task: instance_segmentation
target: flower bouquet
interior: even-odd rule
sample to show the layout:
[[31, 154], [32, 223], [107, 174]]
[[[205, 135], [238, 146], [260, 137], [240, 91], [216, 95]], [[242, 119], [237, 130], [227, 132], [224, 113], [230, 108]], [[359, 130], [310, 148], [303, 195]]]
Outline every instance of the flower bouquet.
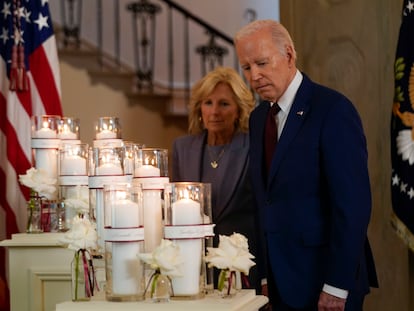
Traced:
[[97, 232], [94, 224], [90, 222], [87, 218], [82, 218], [78, 216], [74, 217], [71, 229], [63, 236], [60, 242], [75, 251], [74, 258], [71, 265], [72, 269], [72, 301], [89, 300], [94, 294], [94, 289], [99, 290], [96, 279], [92, 258], [89, 252], [97, 248]]
[[241, 234], [237, 233], [234, 233], [230, 236], [220, 235], [218, 248], [207, 247], [207, 254], [205, 260], [211, 268], [213, 266], [219, 269], [221, 269], [217, 286], [217, 288], [224, 297], [230, 297], [237, 292], [236, 285], [236, 273], [241, 273], [245, 278], [248, 274], [251, 267], [256, 264], [252, 261], [254, 257], [249, 251], [247, 238]]
[[182, 262], [180, 255], [179, 246], [171, 241], [162, 239], [160, 245], [151, 253], [146, 253], [138, 254], [138, 257], [144, 262], [150, 266], [154, 271], [149, 280], [144, 293], [147, 293], [149, 287], [151, 288], [150, 295], [154, 302], [168, 302], [173, 292], [171, 281], [171, 277], [178, 277], [182, 275], [179, 269]]
[[39, 169], [31, 168], [27, 170], [25, 175], [19, 175], [19, 180], [21, 184], [29, 188], [30, 188], [30, 198], [28, 202], [28, 219], [26, 229], [27, 233], [42, 232], [41, 219], [42, 198], [47, 199], [51, 199], [55, 197], [57, 190], [57, 180], [54, 178], [50, 178], [45, 169]]

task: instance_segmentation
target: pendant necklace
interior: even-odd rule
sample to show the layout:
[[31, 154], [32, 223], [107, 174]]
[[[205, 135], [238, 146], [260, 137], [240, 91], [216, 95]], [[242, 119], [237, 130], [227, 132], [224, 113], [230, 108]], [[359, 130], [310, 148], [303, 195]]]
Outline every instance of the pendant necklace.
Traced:
[[210, 149], [210, 146], [207, 146], [207, 148], [210, 160], [210, 164], [213, 169], [216, 169], [219, 165], [219, 161], [224, 154], [225, 150], [225, 147], [222, 148], [222, 149], [216, 157], [213, 157], [212, 152]]

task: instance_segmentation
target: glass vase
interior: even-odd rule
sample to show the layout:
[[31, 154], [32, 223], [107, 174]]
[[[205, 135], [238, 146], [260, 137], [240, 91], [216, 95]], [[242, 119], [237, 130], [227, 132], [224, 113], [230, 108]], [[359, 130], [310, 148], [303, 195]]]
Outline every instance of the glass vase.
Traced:
[[231, 271], [226, 269], [222, 269], [224, 270], [221, 270], [219, 276], [218, 289], [221, 297], [224, 298], [231, 298], [235, 296], [241, 289], [241, 282], [239, 277], [237, 277], [241, 274], [235, 271]]
[[161, 274], [158, 270], [153, 273], [153, 274], [149, 280], [149, 283], [147, 289], [147, 291], [149, 286], [150, 288], [150, 296], [153, 302], [169, 302], [170, 298], [173, 294], [171, 279], [166, 275]]
[[42, 226], [41, 223], [41, 211], [42, 209], [41, 198], [35, 194], [31, 194], [29, 201], [27, 203], [27, 221], [26, 232], [29, 233], [39, 233], [43, 232]]

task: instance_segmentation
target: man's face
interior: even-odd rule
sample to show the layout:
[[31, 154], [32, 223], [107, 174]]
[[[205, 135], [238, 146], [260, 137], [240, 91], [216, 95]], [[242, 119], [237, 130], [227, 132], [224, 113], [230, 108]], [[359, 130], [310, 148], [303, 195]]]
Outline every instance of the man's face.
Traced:
[[291, 47], [286, 46], [283, 55], [272, 39], [270, 31], [265, 29], [254, 33], [240, 39], [236, 44], [236, 50], [243, 73], [252, 88], [259, 94], [262, 99], [274, 102], [276, 102], [285, 91], [293, 77], [296, 71], [295, 65], [292, 55]]

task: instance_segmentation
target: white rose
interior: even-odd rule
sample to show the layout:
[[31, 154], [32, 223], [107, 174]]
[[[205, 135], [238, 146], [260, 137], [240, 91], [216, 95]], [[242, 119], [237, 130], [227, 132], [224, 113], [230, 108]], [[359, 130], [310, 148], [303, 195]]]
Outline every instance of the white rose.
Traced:
[[71, 229], [67, 232], [65, 234], [60, 243], [66, 244], [69, 249], [77, 250], [82, 249], [97, 249], [97, 234], [96, 230], [95, 225], [90, 222], [88, 218], [74, 217]]
[[152, 269], [156, 270], [159, 269], [162, 275], [167, 275], [173, 277], [177, 276], [181, 276], [182, 274], [179, 268], [182, 262], [180, 255], [180, 250], [178, 245], [169, 240], [162, 239], [160, 245], [151, 253], [146, 253], [138, 254], [138, 256], [141, 260], [150, 265]]
[[27, 170], [25, 175], [19, 175], [19, 179], [20, 183], [30, 188], [41, 196], [45, 197], [49, 199], [53, 198], [57, 190], [57, 185], [56, 187], [57, 180], [48, 176], [47, 170], [41, 169], [29, 168], [31, 169]]
[[251, 260], [255, 257], [248, 251], [248, 240], [242, 234], [235, 233], [230, 237], [222, 235], [219, 236], [219, 243], [218, 248], [207, 248], [208, 254], [207, 252], [206, 260], [209, 264], [209, 266], [213, 266], [219, 269], [228, 269], [231, 271], [238, 271], [242, 272], [247, 275], [251, 267], [256, 264]]

